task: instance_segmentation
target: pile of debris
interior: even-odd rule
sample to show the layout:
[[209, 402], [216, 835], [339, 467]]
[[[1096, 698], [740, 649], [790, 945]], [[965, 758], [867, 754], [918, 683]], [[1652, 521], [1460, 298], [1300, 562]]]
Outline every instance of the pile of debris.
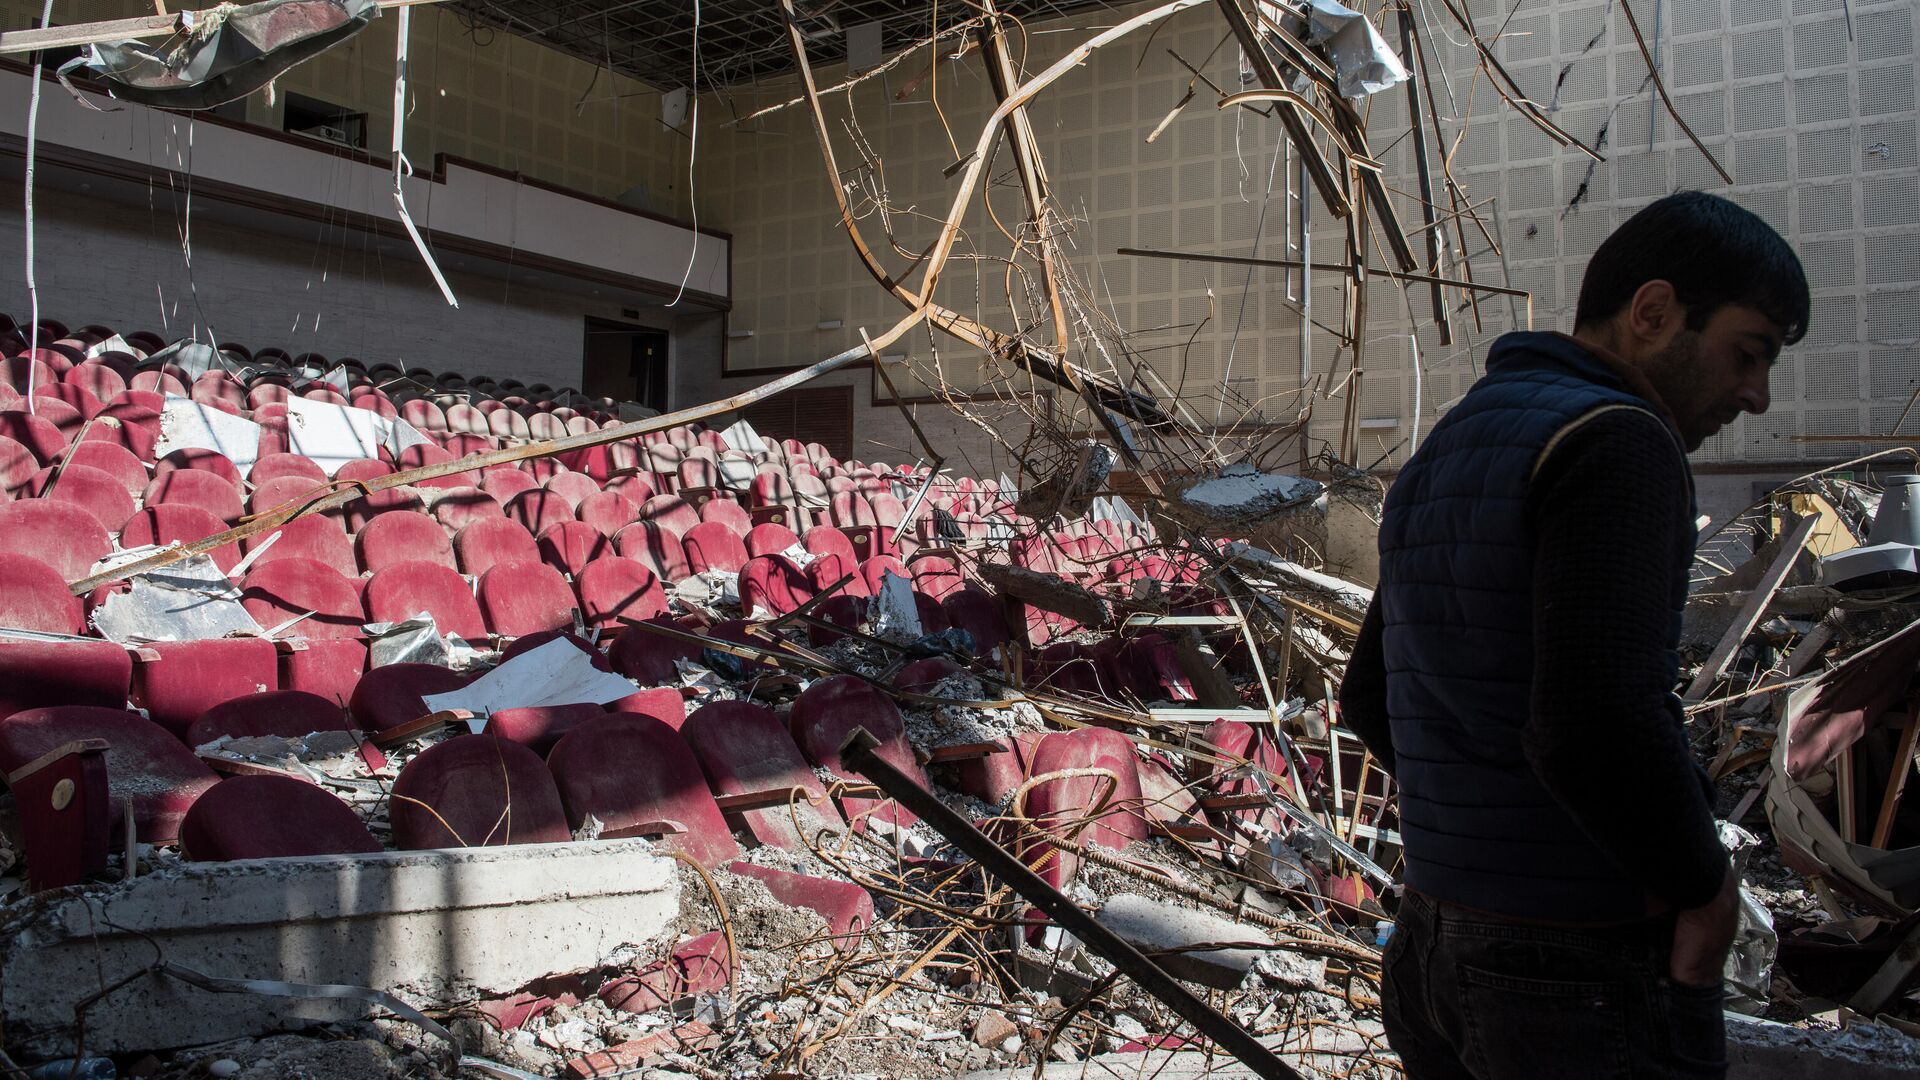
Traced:
[[1878, 485], [1863, 482], [1897, 450], [1819, 472], [1785, 485], [1703, 539], [1682, 639], [1693, 669], [1683, 694], [1697, 751], [1719, 788], [1724, 837], [1744, 862], [1747, 899], [1741, 941], [1728, 971], [1735, 1007], [1757, 1016], [1798, 1024], [1887, 1027], [1920, 1036], [1920, 993], [1911, 989], [1920, 961], [1920, 801], [1907, 796], [1920, 729], [1920, 566], [1914, 561], [1920, 534], [1920, 476], [1881, 471]]

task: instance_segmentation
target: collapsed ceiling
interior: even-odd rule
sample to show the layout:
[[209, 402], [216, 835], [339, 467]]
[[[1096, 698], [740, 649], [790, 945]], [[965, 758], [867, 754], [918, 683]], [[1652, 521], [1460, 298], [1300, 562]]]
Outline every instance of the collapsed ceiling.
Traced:
[[[698, 19], [699, 81], [702, 87], [735, 85], [789, 72], [794, 67], [780, 6], [763, 0], [600, 0], [458, 0], [454, 7], [468, 17], [548, 45], [596, 65], [607, 66], [665, 91], [694, 83], [694, 40]], [[879, 22], [884, 50], [890, 52], [932, 36], [931, 22], [940, 9], [912, 0], [817, 0], [798, 5], [800, 26], [816, 62], [831, 63], [847, 58], [849, 29]], [[1018, 20], [1044, 20], [1091, 8], [1112, 8], [1106, 0], [1010, 0], [999, 7]], [[970, 14], [971, 5], [955, 1], [944, 22]]]

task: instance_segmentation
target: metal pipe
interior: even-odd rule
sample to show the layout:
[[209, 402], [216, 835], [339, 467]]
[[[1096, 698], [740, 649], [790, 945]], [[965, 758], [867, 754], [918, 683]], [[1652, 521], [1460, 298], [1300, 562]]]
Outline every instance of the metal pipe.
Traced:
[[1020, 860], [988, 839], [966, 820], [877, 754], [878, 741], [862, 727], [856, 727], [840, 747], [841, 759], [908, 809], [1093, 950], [1261, 1077], [1279, 1080], [1302, 1080], [1301, 1076], [1244, 1028], [1200, 1000], [1191, 991], [1045, 881]]

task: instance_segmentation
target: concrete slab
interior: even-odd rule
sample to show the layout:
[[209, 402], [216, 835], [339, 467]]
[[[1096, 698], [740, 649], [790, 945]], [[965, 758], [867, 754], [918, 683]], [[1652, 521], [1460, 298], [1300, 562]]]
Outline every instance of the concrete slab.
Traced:
[[632, 963], [678, 912], [675, 862], [652, 853], [646, 841], [628, 840], [189, 864], [123, 883], [22, 902], [0, 912], [0, 995], [10, 1050], [36, 1059], [73, 1053], [75, 1003], [131, 975], [133, 979], [95, 1004], [86, 1015], [85, 1046], [94, 1053], [177, 1048], [367, 1015], [362, 1002], [206, 993], [163, 975], [138, 975], [163, 959], [218, 977], [373, 987], [420, 1006], [508, 994], [543, 976]]

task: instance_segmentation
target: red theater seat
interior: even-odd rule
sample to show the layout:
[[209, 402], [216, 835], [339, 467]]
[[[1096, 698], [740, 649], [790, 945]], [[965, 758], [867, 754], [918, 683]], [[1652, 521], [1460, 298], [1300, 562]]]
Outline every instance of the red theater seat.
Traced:
[[[814, 682], [795, 701], [788, 720], [795, 740], [809, 761], [844, 779], [857, 776], [840, 759], [840, 748], [854, 728], [863, 727], [879, 741], [878, 755], [926, 788], [927, 781], [906, 738], [904, 720], [888, 695], [856, 676], [835, 676]], [[904, 825], [914, 817], [901, 807], [883, 808], [880, 800], [843, 795], [842, 802], [850, 819], [870, 810], [883, 814], [887, 819]]]
[[704, 522], [689, 529], [682, 539], [689, 570], [696, 574], [709, 570], [737, 574], [747, 561], [748, 556], [740, 535], [722, 522]]
[[309, 458], [293, 453], [278, 453], [262, 456], [256, 461], [248, 476], [249, 481], [257, 485], [285, 476], [294, 476], [307, 480], [311, 486], [327, 483], [329, 478], [322, 467]]
[[[132, 674], [132, 655], [120, 644], [99, 640], [69, 641], [40, 641], [0, 638], [0, 719], [25, 710], [66, 705], [85, 705], [120, 710], [127, 706]], [[42, 628], [20, 625], [6, 609], [13, 590], [5, 581], [7, 568], [0, 563], [0, 618], [6, 625], [26, 629]], [[73, 633], [77, 627], [46, 632]]]
[[265, 736], [297, 738], [319, 731], [352, 730], [352, 725], [342, 706], [312, 693], [293, 690], [276, 690], [232, 699], [209, 708], [188, 726], [184, 741], [190, 746], [199, 747], [224, 736], [238, 738]]
[[426, 509], [424, 501], [417, 491], [405, 486], [380, 490], [352, 499], [344, 508], [346, 523], [349, 531], [357, 533], [380, 515], [396, 512], [423, 513]]
[[545, 481], [543, 487], [564, 499], [572, 510], [577, 511], [579, 504], [587, 498], [601, 493], [601, 486], [592, 478], [579, 472], [565, 472], [556, 474]]
[[393, 563], [376, 572], [366, 584], [364, 600], [368, 622], [397, 622], [406, 620], [423, 611], [433, 616], [437, 629], [444, 634], [454, 634], [471, 642], [483, 641], [487, 637], [486, 626], [473, 591], [462, 576], [450, 567], [433, 561], [417, 560]]
[[603, 555], [585, 566], [576, 577], [575, 586], [582, 613], [589, 627], [606, 628], [622, 626], [624, 622], [645, 620], [663, 613], [666, 607], [664, 591], [656, 576], [643, 564], [635, 560], [611, 555]]
[[290, 777], [260, 775], [227, 777], [206, 790], [186, 813], [180, 828], [181, 852], [193, 861], [227, 861], [287, 857], [371, 853], [383, 850], [351, 807], [331, 793], [307, 781]]
[[133, 697], [153, 721], [184, 739], [188, 728], [209, 709], [226, 702], [278, 689], [278, 668], [275, 644], [263, 638], [248, 637], [181, 642], [154, 642], [146, 645], [159, 659], [139, 662], [134, 669]]
[[552, 525], [575, 520], [572, 508], [562, 496], [542, 488], [524, 491], [510, 498], [504, 505], [506, 517], [520, 524], [536, 537]]
[[635, 560], [650, 568], [663, 583], [675, 583], [689, 576], [690, 572], [680, 535], [654, 521], [639, 520], [625, 527], [614, 538], [615, 549], [621, 555]]
[[262, 627], [270, 630], [296, 616], [312, 614], [296, 624], [286, 636], [322, 639], [359, 637], [363, 618], [359, 596], [353, 585], [333, 567], [310, 559], [284, 558], [251, 568], [243, 583], [242, 604]]
[[394, 783], [389, 813], [395, 845], [404, 850], [532, 843], [556, 843], [571, 840], [564, 807], [554, 782], [539, 754], [524, 746], [484, 734], [458, 736], [428, 748], [408, 762]]
[[380, 515], [367, 523], [353, 539], [362, 571], [374, 573], [403, 562], [424, 561], [440, 565], [452, 570], [457, 566], [451, 542], [444, 528], [431, 517], [421, 513], [393, 512]]
[[[325, 490], [301, 477], [282, 477], [276, 480], [258, 484], [247, 498], [246, 508], [249, 515], [257, 516], [287, 503], [302, 504], [313, 501], [329, 493]], [[336, 508], [322, 512], [328, 516], [344, 522], [345, 516], [342, 510]]]
[[28, 483], [28, 490], [33, 496], [55, 502], [76, 506], [88, 513], [109, 533], [117, 533], [134, 511], [134, 500], [120, 481], [105, 471], [87, 466], [70, 463], [59, 470], [55, 481], [56, 467], [50, 466], [39, 471]]
[[692, 749], [715, 794], [724, 796], [799, 789], [790, 812], [788, 804], [734, 814], [759, 842], [797, 851], [819, 828], [837, 828], [843, 823], [838, 810], [825, 798], [827, 792], [776, 715], [766, 707], [742, 701], [713, 702], [690, 713], [679, 733]]
[[575, 508], [577, 518], [591, 526], [608, 538], [616, 536], [620, 530], [633, 521], [637, 513], [635, 505], [623, 496], [611, 491], [601, 491], [584, 497]]
[[477, 487], [461, 486], [443, 490], [433, 501], [431, 515], [450, 533], [457, 533], [460, 529], [477, 520], [502, 516], [502, 508], [495, 498]]
[[265, 544], [273, 537], [278, 537], [267, 550], [257, 557], [251, 567], [254, 571], [270, 563], [285, 559], [311, 560], [330, 567], [352, 567], [354, 563], [353, 545], [338, 518], [323, 514], [311, 513], [296, 518], [279, 528], [244, 540], [241, 545], [249, 553]]
[[35, 468], [55, 462], [69, 441], [51, 421], [18, 408], [0, 409], [0, 437], [6, 437], [24, 446], [35, 456]]
[[657, 719], [631, 714], [609, 714], [586, 720], [560, 739], [549, 755], [547, 764], [557, 783], [570, 827], [577, 828], [589, 814], [605, 823], [607, 830], [644, 834], [661, 824], [664, 848], [680, 851], [709, 869], [737, 856], [739, 849], [711, 793], [700, 779], [700, 764], [673, 728]]
[[577, 600], [559, 572], [541, 562], [509, 562], [494, 565], [480, 577], [479, 588], [480, 605], [488, 626], [496, 634], [514, 637], [546, 630], [563, 629], [572, 625], [572, 613]]
[[[28, 447], [13, 439], [0, 435], [0, 502], [25, 495], [28, 482], [41, 467], [40, 461]], [[145, 479], [143, 475], [141, 483], [144, 490]]]
[[784, 556], [773, 554], [750, 559], [739, 572], [739, 589], [742, 610], [750, 614], [763, 610], [776, 615], [786, 615], [814, 597], [814, 588], [808, 575]]
[[471, 577], [481, 575], [496, 565], [508, 562], [537, 562], [540, 558], [540, 551], [532, 535], [519, 523], [502, 516], [477, 520], [465, 526], [455, 535], [453, 544], [460, 568]]
[[128, 710], [74, 705], [26, 710], [0, 721], [0, 769], [11, 772], [77, 739], [104, 739], [108, 744], [104, 759], [111, 805], [109, 817], [116, 845], [121, 839], [124, 804], [132, 806], [137, 840], [157, 844], [171, 843], [178, 837], [181, 820], [194, 801], [218, 779], [179, 739], [162, 727]]
[[149, 481], [148, 473], [142, 463], [123, 447], [95, 441], [90, 441], [72, 447], [67, 456], [68, 467], [83, 466], [99, 469], [113, 477], [131, 497], [143, 494]]
[[540, 533], [537, 539], [542, 561], [565, 574], [577, 577], [593, 560], [613, 556], [614, 547], [607, 537], [591, 525], [577, 520], [553, 524]]
[[197, 506], [208, 511], [228, 524], [236, 522], [243, 514], [243, 500], [239, 490], [213, 472], [197, 469], [180, 469], [156, 476], [147, 489], [144, 498], [145, 505], [180, 504]]
[[[680, 679], [674, 662], [680, 659], [697, 659], [701, 651], [700, 646], [646, 630], [630, 627], [614, 639], [607, 651], [607, 657], [614, 671], [634, 680], [643, 687], [678, 685]], [[643, 621], [690, 631], [698, 629], [694, 625], [661, 615]]]
[[728, 498], [715, 497], [703, 504], [699, 511], [702, 522], [717, 522], [723, 524], [737, 537], [744, 538], [752, 528], [752, 522], [745, 508]]
[[43, 561], [69, 582], [84, 578], [95, 562], [112, 551], [108, 533], [91, 514], [77, 506], [30, 498], [0, 505], [0, 553]]
[[[210, 512], [197, 505], [166, 503], [147, 507], [131, 515], [124, 523], [121, 538], [122, 548], [130, 548], [145, 545], [189, 544], [227, 530], [227, 524]], [[242, 555], [236, 544], [228, 543], [210, 553], [215, 565], [223, 572], [231, 571]]]
[[744, 544], [750, 557], [758, 557], [783, 553], [791, 548], [802, 546], [799, 537], [790, 529], [783, 525], [769, 522], [754, 527], [745, 535]]
[[641, 505], [638, 512], [638, 520], [653, 521], [681, 536], [701, 523], [697, 511], [677, 494], [660, 494], [651, 498]]
[[489, 717], [484, 730], [488, 734], [527, 746], [544, 756], [566, 734], [586, 721], [607, 715], [600, 705], [592, 703], [511, 708], [495, 711]]
[[360, 678], [349, 700], [348, 709], [355, 722], [364, 730], [377, 733], [405, 725], [433, 712], [422, 699], [426, 696], [447, 693], [465, 687], [471, 680], [467, 675], [436, 665], [417, 663], [398, 663], [370, 669]]

